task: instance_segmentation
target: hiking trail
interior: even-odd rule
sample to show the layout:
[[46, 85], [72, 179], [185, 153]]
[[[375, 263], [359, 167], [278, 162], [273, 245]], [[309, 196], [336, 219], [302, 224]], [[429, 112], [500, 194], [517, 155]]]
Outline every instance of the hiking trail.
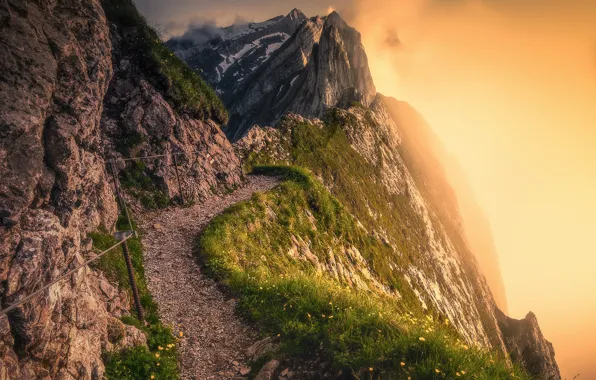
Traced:
[[214, 195], [203, 202], [188, 208], [172, 208], [144, 213], [138, 217], [143, 237], [145, 274], [148, 282], [148, 287], [159, 307], [162, 320], [172, 327], [174, 335], [180, 338], [180, 331], [183, 334], [178, 345], [180, 374], [182, 379], [206, 380], [211, 379], [233, 379], [242, 376], [249, 367], [245, 361], [245, 350], [259, 339], [256, 329], [235, 314], [236, 300], [223, 292], [214, 281], [207, 277], [202, 271], [193, 252], [195, 240], [211, 220], [231, 205], [250, 199], [254, 193], [268, 191], [280, 183], [279, 178], [262, 176], [248, 176], [247, 182], [233, 193], [226, 195]]

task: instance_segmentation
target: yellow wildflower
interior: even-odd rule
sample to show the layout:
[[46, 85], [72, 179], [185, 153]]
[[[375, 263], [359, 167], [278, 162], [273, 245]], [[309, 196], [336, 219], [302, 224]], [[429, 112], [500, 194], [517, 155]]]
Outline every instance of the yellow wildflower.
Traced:
[[461, 376], [460, 372], [456, 372], [456, 376], [459, 377]]
[[438, 373], [442, 372], [438, 369], [435, 369], [436, 374], [437, 373]]
[[158, 350], [163, 350], [163, 347], [162, 346], [158, 346]]
[[371, 368], [370, 366], [369, 371], [372, 372], [373, 370], [372, 366]]
[[419, 341], [425, 341], [425, 338], [423, 337], [419, 337]]
[[399, 364], [403, 367], [406, 365], [404, 364], [406, 363], [402, 362]]
[[179, 334], [180, 337], [184, 337], [182, 336], [184, 335], [182, 331], [180, 331]]
[[155, 355], [156, 358], [159, 358], [160, 356], [159, 352], [158, 354], [157, 352]]

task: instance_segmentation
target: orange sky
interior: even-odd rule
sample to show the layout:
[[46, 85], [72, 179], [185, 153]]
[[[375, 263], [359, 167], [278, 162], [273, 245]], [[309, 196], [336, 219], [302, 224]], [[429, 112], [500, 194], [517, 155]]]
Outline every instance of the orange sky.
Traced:
[[[536, 313], [545, 336], [553, 342], [564, 377], [570, 378], [581, 372], [580, 379], [596, 379], [596, 178], [596, 2], [559, 1], [450, 1], [448, 6], [424, 0], [356, 0], [349, 13], [353, 25], [362, 32], [376, 86], [379, 92], [410, 102], [423, 114], [450, 152], [454, 154], [466, 172], [480, 204], [489, 218], [500, 260], [511, 316], [521, 319], [530, 309]], [[396, 35], [402, 43], [398, 46], [389, 43]]]

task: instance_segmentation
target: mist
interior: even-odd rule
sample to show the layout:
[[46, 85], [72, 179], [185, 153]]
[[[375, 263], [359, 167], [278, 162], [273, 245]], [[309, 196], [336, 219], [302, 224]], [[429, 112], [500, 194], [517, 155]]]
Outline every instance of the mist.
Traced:
[[[596, 1], [507, 1], [356, 0], [339, 11], [362, 33], [374, 80], [379, 92], [408, 102], [418, 109], [460, 165], [490, 223], [506, 291], [509, 315], [522, 319], [530, 309], [536, 313], [544, 334], [554, 345], [563, 376], [570, 379], [578, 373], [585, 379], [596, 378], [596, 260], [593, 238], [596, 233], [596, 62]], [[493, 263], [495, 274], [485, 262], [483, 268], [490, 281], [500, 269], [498, 263]], [[472, 218], [465, 218], [467, 232], [479, 238]], [[461, 205], [472, 195], [459, 193]], [[493, 244], [482, 239], [475, 244]]]

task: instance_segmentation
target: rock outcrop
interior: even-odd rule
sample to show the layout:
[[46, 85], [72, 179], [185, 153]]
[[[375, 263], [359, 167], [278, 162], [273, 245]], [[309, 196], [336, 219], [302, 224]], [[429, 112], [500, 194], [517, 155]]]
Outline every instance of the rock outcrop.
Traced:
[[519, 363], [533, 376], [541, 380], [561, 380], [561, 375], [558, 366], [555, 360], [555, 355], [553, 345], [545, 339], [538, 324], [536, 316], [531, 312], [522, 320], [513, 319], [508, 317], [499, 310], [496, 313], [500, 329], [502, 333], [506, 347], [513, 361]]
[[[188, 160], [196, 160], [195, 169], [183, 161], [187, 174], [202, 178], [185, 180], [185, 188], [196, 198], [213, 186], [218, 187], [232, 186], [240, 182], [240, 169], [231, 147], [214, 122], [178, 111], [130, 65], [122, 61], [114, 28], [118, 28], [117, 21], [112, 21], [111, 29], [99, 0], [47, 2], [9, 0], [0, 5], [0, 117], [0, 295], [2, 308], [12, 305], [85, 260], [92, 247], [87, 235], [102, 226], [111, 229], [119, 214], [106, 166], [106, 159], [122, 156], [110, 151], [118, 144], [120, 135], [132, 130], [160, 137], [141, 146], [146, 152], [165, 153], [178, 149], [189, 153]], [[134, 328], [122, 326], [118, 318], [130, 310], [128, 297], [113, 286], [100, 274], [85, 268], [6, 314], [0, 316], [0, 378], [25, 379], [100, 379], [103, 375], [102, 351], [117, 348], [109, 333], [118, 325], [122, 330], [123, 338], [119, 344], [144, 344], [142, 334]], [[171, 175], [158, 175], [167, 191]], [[122, 82], [120, 78], [129, 76], [136, 79]], [[113, 57], [119, 66], [113, 68]]]
[[[206, 118], [199, 118], [187, 112], [180, 112], [157, 87], [156, 83], [169, 82], [167, 76], [145, 68], [139, 60], [138, 52], [125, 48], [130, 42], [143, 37], [138, 35], [143, 32], [133, 26], [118, 25], [111, 22], [112, 58], [114, 75], [105, 97], [103, 114], [101, 122], [102, 132], [105, 136], [103, 150], [105, 157], [119, 159], [132, 156], [141, 157], [160, 155], [169, 155], [158, 159], [143, 161], [144, 170], [156, 184], [157, 188], [172, 198], [180, 195], [174, 169], [173, 154], [177, 154], [177, 163], [180, 167], [182, 190], [185, 199], [196, 200], [204, 199], [215, 190], [225, 190], [237, 186], [241, 181], [240, 163], [235, 155], [231, 146], [215, 120]], [[119, 169], [126, 169], [132, 165], [119, 162]]]

